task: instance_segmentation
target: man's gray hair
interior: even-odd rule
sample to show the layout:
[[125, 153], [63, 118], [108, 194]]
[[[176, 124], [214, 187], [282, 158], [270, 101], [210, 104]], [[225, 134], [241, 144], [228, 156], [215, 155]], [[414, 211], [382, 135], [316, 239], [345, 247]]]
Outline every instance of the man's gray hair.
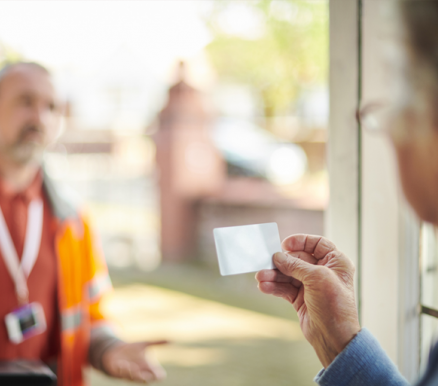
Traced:
[[18, 61], [19, 62], [8, 63], [1, 68], [0, 71], [0, 84], [3, 79], [12, 71], [16, 68], [19, 67], [26, 67], [36, 69], [41, 71], [47, 74], [47, 75], [51, 75], [50, 71], [47, 68], [40, 64], [36, 62]]
[[402, 22], [405, 32], [405, 41], [412, 64], [412, 70], [410, 74], [414, 81], [424, 81], [426, 78], [427, 83], [433, 83], [436, 89], [438, 86], [438, 1], [404, 0], [399, 3]]

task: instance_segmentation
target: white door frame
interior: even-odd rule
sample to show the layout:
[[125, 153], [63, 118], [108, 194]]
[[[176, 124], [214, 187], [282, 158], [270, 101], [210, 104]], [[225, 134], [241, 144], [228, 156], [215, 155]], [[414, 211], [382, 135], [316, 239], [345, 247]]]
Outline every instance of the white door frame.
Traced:
[[356, 267], [356, 288], [361, 324], [374, 334], [388, 354], [408, 379], [412, 381], [417, 377], [419, 358], [419, 314], [418, 223], [407, 210], [399, 193], [395, 164], [390, 146], [385, 138], [363, 133], [355, 120], [355, 111], [360, 103], [383, 98], [385, 85], [382, 81], [382, 67], [379, 58], [380, 47], [379, 22], [382, 1], [368, 0], [330, 0], [330, 119], [328, 153], [328, 160], [330, 179], [330, 202], [326, 218], [326, 233], [344, 253], [351, 258]]

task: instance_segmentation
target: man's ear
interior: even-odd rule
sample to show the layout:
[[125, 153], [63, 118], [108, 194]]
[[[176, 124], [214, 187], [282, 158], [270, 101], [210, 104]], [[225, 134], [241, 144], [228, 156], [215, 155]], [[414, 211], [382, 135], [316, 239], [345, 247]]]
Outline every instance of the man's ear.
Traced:
[[437, 123], [432, 129], [431, 139], [428, 145], [429, 154], [431, 158], [431, 162], [433, 163], [433, 167], [435, 174], [435, 175], [438, 179], [438, 121], [437, 119]]
[[[429, 130], [429, 135], [425, 136], [424, 140], [422, 144], [423, 149], [420, 150], [424, 152], [425, 157], [422, 157], [422, 161], [424, 169], [427, 169], [431, 179], [430, 185], [433, 185], [435, 193], [434, 192], [435, 197], [438, 197], [438, 119], [435, 119], [433, 125]], [[438, 110], [436, 115], [438, 118]]]
[[71, 116], [71, 102], [68, 100], [64, 100], [66, 101], [60, 101], [59, 103], [59, 107], [60, 113], [63, 117], [68, 118], [72, 117]]

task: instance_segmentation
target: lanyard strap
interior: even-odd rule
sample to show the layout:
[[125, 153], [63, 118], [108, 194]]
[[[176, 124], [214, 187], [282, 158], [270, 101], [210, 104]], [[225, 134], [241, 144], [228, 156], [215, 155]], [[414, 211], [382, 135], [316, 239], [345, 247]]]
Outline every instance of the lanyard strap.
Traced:
[[30, 202], [28, 209], [28, 215], [25, 240], [21, 262], [20, 262], [9, 231], [6, 224], [3, 213], [0, 208], [0, 248], [7, 268], [15, 284], [17, 297], [20, 303], [23, 304], [28, 302], [29, 293], [27, 285], [27, 278], [32, 270], [37, 258], [40, 248], [43, 223], [43, 204], [42, 200], [34, 200]]

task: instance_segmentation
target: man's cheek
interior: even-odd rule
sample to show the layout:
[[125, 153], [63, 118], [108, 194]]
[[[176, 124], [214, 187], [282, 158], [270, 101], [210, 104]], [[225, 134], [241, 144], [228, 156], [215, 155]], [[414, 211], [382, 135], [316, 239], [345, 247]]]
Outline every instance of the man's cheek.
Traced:
[[13, 134], [14, 134], [13, 130], [7, 130], [6, 127], [8, 127], [0, 124], [0, 147], [2, 148], [6, 147], [14, 142]]
[[45, 145], [49, 145], [57, 141], [61, 133], [61, 126], [60, 122], [57, 122], [54, 124], [49, 128], [45, 131]]

